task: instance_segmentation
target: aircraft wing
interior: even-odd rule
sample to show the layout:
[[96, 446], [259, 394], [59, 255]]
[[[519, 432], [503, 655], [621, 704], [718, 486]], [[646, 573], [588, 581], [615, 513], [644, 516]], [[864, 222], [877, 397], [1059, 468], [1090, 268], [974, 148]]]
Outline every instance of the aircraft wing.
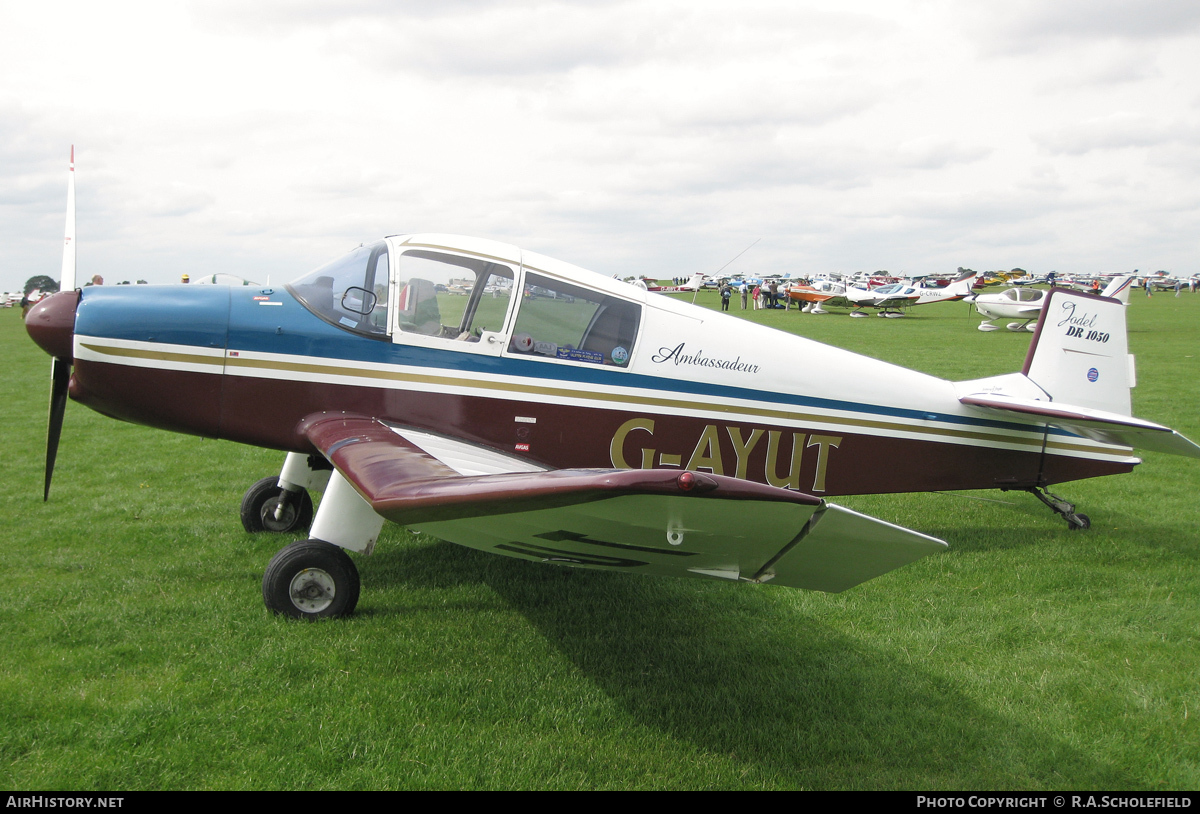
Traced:
[[1162, 425], [1120, 414], [1061, 403], [980, 393], [964, 396], [959, 400], [964, 404], [1013, 413], [1043, 418], [1046, 422], [1091, 439], [1111, 444], [1200, 458], [1200, 446], [1179, 433]]
[[[377, 513], [394, 522], [446, 540], [493, 553], [544, 562], [647, 574], [711, 577], [778, 584], [830, 592], [841, 591], [947, 547], [940, 540], [848, 510], [806, 494], [723, 476], [669, 469], [635, 470], [591, 469], [540, 470], [521, 459], [476, 447], [493, 474], [465, 475], [425, 447], [437, 448], [436, 440], [364, 416], [326, 413], [305, 418], [300, 429]], [[502, 471], [507, 457], [516, 471]]]
[[875, 307], [895, 307], [914, 304], [919, 298], [919, 294], [898, 294], [881, 297], [874, 303]]

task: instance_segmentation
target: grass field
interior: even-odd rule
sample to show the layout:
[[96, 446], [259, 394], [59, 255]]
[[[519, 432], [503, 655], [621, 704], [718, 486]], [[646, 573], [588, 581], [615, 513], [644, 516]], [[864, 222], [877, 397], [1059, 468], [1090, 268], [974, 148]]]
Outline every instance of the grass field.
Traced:
[[[952, 549], [836, 596], [760, 586], [618, 576], [501, 559], [386, 527], [375, 555], [357, 558], [365, 588], [354, 618], [306, 625], [273, 617], [261, 604], [261, 570], [286, 539], [244, 534], [236, 513], [244, 488], [280, 467], [280, 454], [121, 424], [70, 403], [50, 503], [40, 501], [50, 360], [27, 339], [15, 309], [0, 311], [3, 401], [0, 558], [9, 583], [0, 594], [0, 786], [6, 789], [328, 789], [353, 788], [742, 789], [1195, 789], [1200, 787], [1200, 550], [1197, 502], [1200, 461], [1150, 453], [1134, 474], [1058, 486], [1092, 518], [1092, 530], [1073, 533], [1030, 495], [982, 492], [848, 498], [842, 504], [948, 540]], [[1019, 370], [1030, 335], [978, 332], [965, 304], [923, 306], [898, 321], [751, 311], [736, 314], [947, 378], [964, 379]], [[1129, 310], [1131, 348], [1140, 361], [1134, 413], [1200, 438], [1200, 296], [1135, 296]], [[702, 293], [700, 304], [717, 308], [716, 294]]]

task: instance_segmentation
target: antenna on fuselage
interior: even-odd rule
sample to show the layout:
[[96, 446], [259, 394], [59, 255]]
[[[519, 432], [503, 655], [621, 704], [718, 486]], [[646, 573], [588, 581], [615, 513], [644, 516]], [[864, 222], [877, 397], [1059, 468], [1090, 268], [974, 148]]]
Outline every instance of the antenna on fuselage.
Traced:
[[[754, 241], [716, 271], [713, 276], [720, 275], [718, 274], [739, 258], [755, 245], [761, 241], [761, 237]], [[694, 305], [701, 286], [697, 285], [696, 290], [693, 296], [693, 303]]]

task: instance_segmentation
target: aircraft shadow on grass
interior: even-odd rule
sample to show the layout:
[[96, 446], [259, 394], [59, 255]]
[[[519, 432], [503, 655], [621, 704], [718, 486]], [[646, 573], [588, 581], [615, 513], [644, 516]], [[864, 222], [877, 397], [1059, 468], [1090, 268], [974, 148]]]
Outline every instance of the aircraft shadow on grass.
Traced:
[[913, 788], [1026, 787], [1142, 787], [1145, 782], [1120, 767], [1103, 762], [1048, 735], [983, 708], [954, 688], [953, 682], [920, 667], [920, 656], [898, 647], [885, 652], [815, 617], [770, 599], [788, 592], [651, 578], [639, 579], [573, 569], [541, 569], [440, 543], [410, 546], [387, 555], [388, 567], [371, 578], [384, 585], [402, 583], [434, 592], [469, 583], [486, 584], [636, 721], [713, 754], [731, 756], [786, 784], [802, 787]]

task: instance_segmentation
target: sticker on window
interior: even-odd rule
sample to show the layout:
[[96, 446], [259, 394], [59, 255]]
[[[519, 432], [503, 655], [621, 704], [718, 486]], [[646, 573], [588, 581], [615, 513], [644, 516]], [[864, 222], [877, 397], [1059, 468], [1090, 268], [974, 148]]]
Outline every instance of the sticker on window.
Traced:
[[575, 361], [579, 361], [597, 364], [604, 364], [604, 355], [597, 351], [583, 350], [564, 347], [558, 347], [557, 358]]

